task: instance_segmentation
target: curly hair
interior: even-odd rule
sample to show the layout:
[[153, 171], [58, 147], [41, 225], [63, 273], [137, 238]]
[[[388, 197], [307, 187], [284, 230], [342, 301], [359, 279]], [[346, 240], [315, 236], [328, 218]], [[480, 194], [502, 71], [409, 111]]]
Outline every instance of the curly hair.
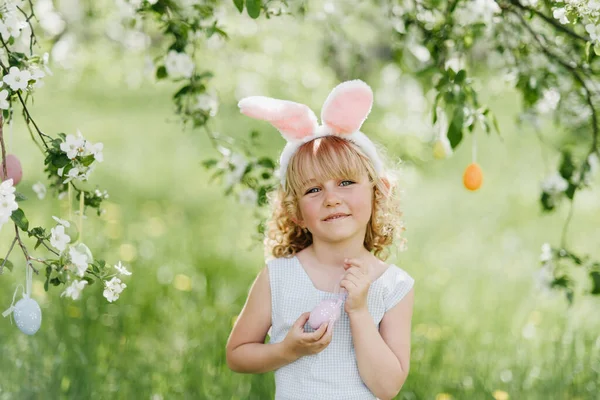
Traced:
[[291, 158], [286, 172], [286, 186], [284, 190], [281, 185], [267, 194], [271, 217], [267, 220], [264, 241], [265, 259], [290, 257], [312, 244], [313, 240], [311, 231], [305, 231], [295, 221], [300, 220], [298, 200], [302, 195], [302, 191], [311, 176], [317, 176], [324, 180], [344, 178], [352, 180], [366, 173], [373, 189], [371, 218], [368, 223], [364, 241], [365, 248], [384, 262], [389, 256], [389, 246], [394, 243], [394, 239], [398, 239], [400, 251], [404, 248], [406, 240], [400, 234], [406, 230], [401, 219], [402, 213], [400, 209], [399, 192], [397, 185], [397, 172], [387, 159], [384, 149], [376, 145], [379, 156], [387, 167], [381, 177], [377, 175], [371, 161], [358, 146], [348, 140], [335, 136], [324, 136], [303, 144]]

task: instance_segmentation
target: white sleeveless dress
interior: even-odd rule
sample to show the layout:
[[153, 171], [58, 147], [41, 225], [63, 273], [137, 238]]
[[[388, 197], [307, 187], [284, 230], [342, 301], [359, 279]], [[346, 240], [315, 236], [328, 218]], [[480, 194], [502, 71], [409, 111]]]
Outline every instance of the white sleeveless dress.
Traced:
[[[349, 318], [342, 305], [341, 317], [334, 326], [333, 338], [329, 346], [320, 353], [303, 357], [274, 371], [276, 389], [275, 400], [310, 400], [314, 399], [327, 400], [355, 400], [377, 399], [360, 378], [351, 332]], [[335, 293], [317, 290], [296, 256], [288, 258], [276, 258], [267, 262], [271, 289], [272, 317], [269, 343], [278, 343], [284, 340], [290, 328], [302, 313], [310, 311], [324, 299], [337, 298]], [[370, 287], [367, 299], [369, 312], [378, 328], [386, 311], [395, 306], [413, 287], [414, 281], [412, 277], [393, 263]], [[307, 323], [304, 328], [306, 332], [315, 332]]]

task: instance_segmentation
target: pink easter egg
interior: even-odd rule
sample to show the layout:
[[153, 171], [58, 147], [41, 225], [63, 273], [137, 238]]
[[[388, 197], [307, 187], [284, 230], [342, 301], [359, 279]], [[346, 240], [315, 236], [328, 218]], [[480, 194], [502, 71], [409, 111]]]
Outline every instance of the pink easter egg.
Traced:
[[4, 176], [4, 169], [0, 163], [0, 176], [3, 181], [12, 178], [13, 180], [13, 186], [15, 186], [21, 181], [23, 173], [21, 164], [18, 158], [15, 155], [9, 154], [6, 157], [6, 168], [8, 177], [6, 179]]
[[324, 323], [328, 321], [335, 323], [339, 318], [341, 314], [341, 301], [338, 299], [326, 299], [317, 305], [311, 312], [308, 322], [311, 327], [316, 330]]

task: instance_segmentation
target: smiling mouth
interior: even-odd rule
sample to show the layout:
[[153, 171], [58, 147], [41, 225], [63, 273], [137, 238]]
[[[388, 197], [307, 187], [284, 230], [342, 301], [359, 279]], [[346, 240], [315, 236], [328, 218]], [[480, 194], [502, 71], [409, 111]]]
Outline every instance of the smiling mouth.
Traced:
[[324, 220], [324, 222], [331, 222], [344, 219], [350, 216], [348, 215], [343, 216], [335, 217]]

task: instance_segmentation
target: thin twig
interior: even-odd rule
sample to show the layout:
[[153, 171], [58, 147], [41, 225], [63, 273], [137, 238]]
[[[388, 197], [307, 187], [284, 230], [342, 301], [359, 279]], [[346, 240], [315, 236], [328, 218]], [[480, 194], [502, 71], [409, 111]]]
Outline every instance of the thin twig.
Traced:
[[15, 237], [2, 263], [0, 266], [0, 275], [3, 274], [3, 269], [14, 246], [17, 240], [16, 237]]
[[14, 228], [15, 226], [16, 237], [19, 244], [23, 252], [26, 259], [27, 264], [32, 268], [35, 273], [39, 275], [39, 271], [34, 267], [33, 266], [30, 261], [33, 258], [29, 256], [29, 255], [25, 246], [20, 237], [20, 235], [18, 229], [19, 229], [17, 225], [15, 223]]

